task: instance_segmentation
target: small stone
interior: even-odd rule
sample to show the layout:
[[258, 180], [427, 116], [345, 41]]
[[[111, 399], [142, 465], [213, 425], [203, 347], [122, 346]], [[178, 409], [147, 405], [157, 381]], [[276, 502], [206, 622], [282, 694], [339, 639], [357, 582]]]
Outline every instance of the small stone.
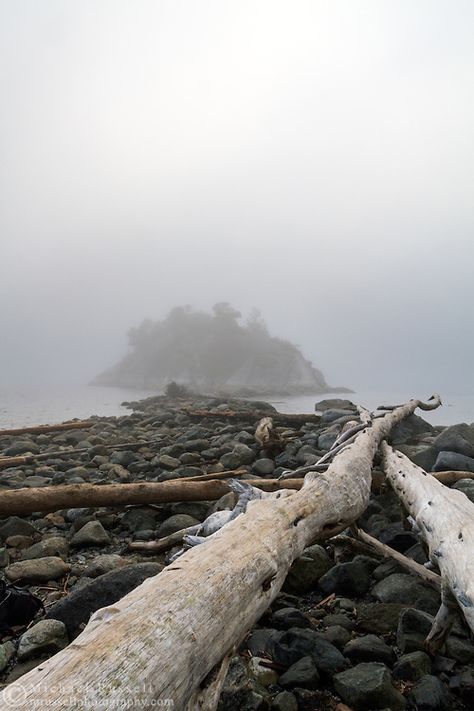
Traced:
[[292, 665], [283, 675], [281, 675], [278, 682], [280, 686], [289, 688], [300, 687], [310, 689], [317, 689], [319, 686], [319, 674], [315, 664], [311, 656], [305, 656]]
[[471, 664], [474, 660], [474, 646], [470, 641], [462, 639], [452, 634], [447, 640], [446, 645], [446, 655], [456, 660], [461, 664]]
[[21, 636], [18, 651], [18, 659], [21, 661], [33, 656], [37, 656], [47, 652], [54, 653], [66, 647], [69, 642], [66, 627], [63, 623], [57, 620], [50, 619], [46, 619], [38, 622]]
[[272, 618], [272, 625], [277, 629], [289, 629], [293, 627], [300, 628], [306, 628], [311, 626], [311, 625], [307, 617], [300, 611], [297, 608], [287, 607], [286, 608], [282, 608], [273, 613]]
[[27, 548], [33, 544], [33, 538], [30, 536], [18, 535], [14, 535], [8, 537], [5, 542], [7, 546], [21, 550]]
[[395, 603], [413, 605], [421, 598], [426, 598], [432, 600], [433, 606], [438, 610], [440, 602], [439, 593], [425, 585], [417, 579], [409, 575], [398, 573], [394, 573], [377, 583], [372, 590], [372, 594], [381, 602], [386, 603]]
[[378, 603], [374, 604], [367, 604], [363, 605], [358, 609], [357, 622], [358, 629], [365, 632], [383, 635], [397, 630], [400, 614], [403, 610], [407, 609], [406, 606], [394, 603]]
[[6, 577], [13, 582], [19, 581], [46, 582], [59, 579], [69, 572], [71, 568], [70, 564], [66, 563], [59, 557], [52, 556], [16, 562], [7, 567], [5, 571]]
[[407, 608], [400, 615], [397, 633], [397, 647], [404, 653], [423, 650], [426, 637], [430, 631], [433, 623], [433, 617], [419, 610], [411, 608]]
[[273, 657], [275, 661], [289, 667], [303, 657], [312, 656], [318, 670], [330, 676], [346, 667], [347, 662], [337, 648], [325, 639], [323, 635], [310, 629], [301, 629], [294, 628], [282, 633], [275, 639]]
[[373, 662], [368, 663], [362, 663], [352, 668], [335, 675], [334, 684], [336, 691], [346, 703], [357, 710], [389, 708], [393, 711], [400, 711], [405, 708], [406, 702], [403, 696], [393, 685], [389, 671], [384, 664]]
[[348, 630], [341, 626], [337, 625], [333, 625], [328, 627], [323, 634], [324, 638], [333, 644], [339, 649], [343, 648], [347, 644], [351, 638], [351, 634]]
[[353, 562], [342, 563], [334, 566], [320, 579], [319, 586], [322, 592], [326, 595], [336, 593], [351, 597], [360, 597], [364, 595], [368, 592], [370, 585], [370, 571], [368, 566], [362, 561], [351, 561]]
[[110, 456], [110, 461], [111, 463], [120, 465], [126, 468], [127, 467], [138, 459], [138, 455], [134, 452], [130, 450], [122, 450], [113, 452]]
[[111, 544], [111, 539], [107, 532], [99, 521], [90, 521], [76, 532], [71, 541], [71, 545], [79, 547], [82, 546], [102, 546]]
[[10, 516], [0, 527], [0, 540], [5, 541], [8, 537], [16, 535], [31, 536], [38, 532], [37, 529], [27, 521], [16, 516]]

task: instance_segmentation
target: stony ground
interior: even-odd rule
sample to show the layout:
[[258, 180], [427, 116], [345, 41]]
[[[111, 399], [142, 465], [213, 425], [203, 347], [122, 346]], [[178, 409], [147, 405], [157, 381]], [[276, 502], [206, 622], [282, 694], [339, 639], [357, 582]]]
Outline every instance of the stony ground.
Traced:
[[[281, 593], [246, 639], [232, 662], [221, 698], [219, 711], [274, 709], [281, 711], [323, 709], [471, 709], [474, 705], [474, 647], [467, 627], [460, 618], [440, 654], [432, 659], [423, 651], [423, 642], [439, 603], [439, 594], [393, 562], [337, 539], [309, 547], [294, 563]], [[286, 443], [283, 452], [271, 460], [255, 443], [255, 409], [272, 414], [274, 408], [264, 403], [215, 399], [172, 400], [159, 397], [133, 404], [133, 414], [116, 418], [95, 418], [91, 428], [43, 435], [0, 436], [0, 456], [52, 453], [51, 457], [35, 464], [0, 470], [0, 490], [55, 486], [63, 483], [157, 481], [245, 467], [250, 478], [278, 476], [284, 469], [315, 462], [333, 443], [344, 424], [356, 417], [348, 401], [323, 403], [321, 421], [297, 424], [280, 421], [279, 431]], [[149, 576], [158, 573], [166, 562], [165, 555], [130, 554], [127, 543], [134, 540], [153, 540], [199, 522], [211, 512], [234, 505], [230, 493], [217, 502], [196, 502], [114, 509], [72, 509], [22, 518], [12, 516], [0, 521], [0, 564], [5, 580], [22, 585], [42, 598], [47, 612], [26, 629], [3, 629], [0, 656], [2, 683], [9, 683], [67, 644], [81, 631], [93, 611], [117, 600]], [[454, 469], [474, 471], [474, 426], [433, 427], [415, 415], [395, 430], [392, 442], [427, 470]], [[374, 495], [359, 525], [380, 540], [422, 563], [427, 560], [417, 535], [404, 526], [397, 498], [383, 485]], [[191, 417], [182, 410], [187, 406], [214, 412], [216, 417]], [[474, 501], [474, 481], [464, 480], [455, 485]], [[54, 452], [71, 447], [87, 451], [62, 457], [54, 456]], [[223, 414], [230, 409], [245, 413], [238, 419], [228, 420]], [[113, 450], [109, 446], [144, 442]]]

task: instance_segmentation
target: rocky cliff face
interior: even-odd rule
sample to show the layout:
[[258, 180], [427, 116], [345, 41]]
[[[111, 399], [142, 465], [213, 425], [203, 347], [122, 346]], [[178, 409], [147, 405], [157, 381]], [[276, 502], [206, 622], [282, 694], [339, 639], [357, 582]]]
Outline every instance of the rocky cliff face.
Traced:
[[131, 387], [162, 390], [172, 380], [198, 392], [240, 394], [278, 394], [323, 393], [335, 390], [326, 381], [321, 371], [315, 368], [303, 356], [298, 348], [287, 341], [271, 337], [261, 319], [255, 317], [244, 326], [237, 323], [241, 315], [226, 304], [217, 304], [212, 315], [180, 308], [174, 309], [163, 322], [146, 322], [129, 333], [131, 350], [119, 363], [102, 373], [95, 379], [94, 384]]

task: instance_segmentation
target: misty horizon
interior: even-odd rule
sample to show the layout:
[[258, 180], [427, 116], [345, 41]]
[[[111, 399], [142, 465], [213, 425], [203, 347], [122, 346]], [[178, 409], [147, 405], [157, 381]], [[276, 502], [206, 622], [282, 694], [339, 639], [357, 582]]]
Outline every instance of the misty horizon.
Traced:
[[127, 331], [146, 319], [161, 320], [174, 307], [186, 304], [206, 312], [217, 302], [228, 302], [245, 315], [258, 307], [272, 335], [294, 342], [330, 383], [354, 388], [413, 390], [413, 396], [447, 392], [473, 392], [474, 333], [472, 326], [474, 201], [473, 3], [420, 0], [414, 3], [367, 0], [326, 2], [162, 2], [86, 1], [79, 4], [27, 0], [21, 3], [0, 2], [1, 163], [0, 168], [1, 321], [0, 382], [6, 384], [86, 383], [127, 353]]

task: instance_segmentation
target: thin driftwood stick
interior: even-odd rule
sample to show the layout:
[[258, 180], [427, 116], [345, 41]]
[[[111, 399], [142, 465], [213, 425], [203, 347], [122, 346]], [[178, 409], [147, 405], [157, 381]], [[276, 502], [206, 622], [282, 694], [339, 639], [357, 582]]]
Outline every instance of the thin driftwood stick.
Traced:
[[362, 541], [385, 557], [391, 558], [410, 572], [419, 576], [427, 583], [439, 591], [441, 588], [441, 577], [437, 574], [399, 552], [376, 539], [355, 525], [351, 527], [355, 535]]
[[34, 434], [39, 434], [64, 430], [81, 429], [85, 429], [97, 424], [97, 421], [93, 420], [84, 420], [82, 421], [78, 421], [66, 422], [53, 425], [48, 425], [26, 426], [21, 428], [5, 429], [0, 430], [0, 436], [9, 435]]
[[[115, 604], [94, 613], [85, 629], [72, 644], [8, 686], [0, 694], [0, 708], [30, 711], [33, 704], [53, 705], [59, 711], [98, 708], [105, 700], [117, 706], [133, 697], [142, 708], [151, 710], [158, 700], [170, 699], [175, 709], [186, 709], [205, 678], [242, 639], [267, 608], [280, 590], [292, 563], [310, 543], [333, 536], [356, 520], [367, 506], [370, 492], [372, 459], [381, 442], [395, 426], [417, 408], [432, 409], [440, 404], [437, 397], [430, 406], [414, 400], [377, 421], [336, 457], [325, 474], [307, 474], [302, 489], [288, 496], [270, 496], [250, 502], [244, 515], [239, 516], [203, 543], [192, 548], [156, 576], [150, 578]], [[80, 698], [71, 698], [70, 687], [81, 688]], [[210, 482], [202, 482], [194, 486], [205, 486]]]
[[309, 414], [293, 414], [276, 412], [248, 411], [229, 411], [212, 412], [208, 410], [204, 410], [185, 408], [182, 412], [192, 418], [236, 419], [239, 420], [259, 420], [263, 418], [270, 417], [279, 424], [303, 424], [307, 422], [319, 423], [321, 419], [321, 415]]
[[445, 638], [450, 629], [443, 629], [442, 625], [448, 626], [452, 620], [449, 608], [452, 608], [450, 596], [454, 597], [470, 628], [474, 630], [474, 504], [460, 491], [446, 487], [442, 483], [409, 460], [406, 456], [383, 443], [381, 448], [387, 478], [407, 510], [415, 521], [428, 547], [431, 561], [439, 567], [443, 582], [442, 597], [442, 606], [436, 619], [436, 630], [428, 636], [427, 649], [432, 652], [436, 649], [436, 645]]

